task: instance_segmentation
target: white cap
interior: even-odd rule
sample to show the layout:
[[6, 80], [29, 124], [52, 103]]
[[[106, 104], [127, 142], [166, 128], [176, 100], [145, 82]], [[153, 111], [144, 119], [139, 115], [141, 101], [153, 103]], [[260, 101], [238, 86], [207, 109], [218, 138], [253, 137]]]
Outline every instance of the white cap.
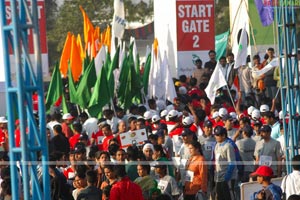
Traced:
[[167, 110], [163, 110], [160, 114], [160, 117], [164, 117], [167, 116], [168, 112]]
[[251, 118], [255, 120], [259, 120], [261, 116], [260, 111], [257, 109], [256, 109], [252, 111]]
[[182, 121], [182, 122], [184, 126], [188, 126], [192, 124], [193, 122], [194, 124], [194, 120], [190, 117], [188, 116], [189, 117], [185, 117]]
[[143, 147], [143, 151], [145, 151], [147, 149], [151, 149], [153, 152], [154, 150], [153, 144], [149, 143], [146, 143]]
[[172, 111], [169, 111], [168, 116], [167, 114], [168, 118], [177, 117], [179, 115], [178, 111], [174, 110], [170, 110]]
[[3, 116], [1, 116], [0, 119], [0, 123], [7, 123], [9, 121]]
[[152, 115], [152, 122], [154, 123], [160, 120], [160, 117], [158, 115], [154, 115], [153, 117]]
[[63, 115], [62, 119], [65, 120], [70, 120], [74, 118], [70, 113], [67, 113]]
[[186, 87], [182, 86], [181, 87], [180, 86], [178, 90], [179, 94], [180, 94], [184, 95], [185, 93], [186, 95], [187, 91]]
[[220, 108], [218, 112], [219, 112], [219, 116], [222, 117], [223, 117], [228, 114], [228, 112], [226, 108]]
[[217, 111], [215, 111], [212, 116], [213, 120], [214, 119], [218, 117], [219, 117], [219, 112]]
[[230, 112], [229, 114], [235, 121], [237, 118], [237, 114], [234, 112]]
[[247, 110], [248, 115], [251, 116], [253, 111], [256, 109], [254, 106], [250, 106]]
[[150, 111], [146, 111], [144, 114], [144, 119], [147, 120], [151, 119], [152, 117], [152, 113]]
[[269, 106], [265, 104], [264, 104], [260, 106], [260, 112], [266, 112], [270, 111]]

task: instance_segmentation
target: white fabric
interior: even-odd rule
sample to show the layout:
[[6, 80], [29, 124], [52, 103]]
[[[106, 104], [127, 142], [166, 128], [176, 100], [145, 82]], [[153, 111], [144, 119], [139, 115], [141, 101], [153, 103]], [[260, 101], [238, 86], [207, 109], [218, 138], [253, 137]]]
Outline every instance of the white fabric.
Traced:
[[124, 5], [124, 1], [122, 0], [114, 0], [114, 12], [112, 28], [116, 37], [121, 38], [123, 38], [123, 36], [125, 28], [125, 18]]
[[266, 73], [275, 67], [279, 66], [279, 60], [278, 58], [274, 58], [274, 59], [269, 62], [271, 63], [269, 63], [264, 67], [260, 70], [252, 70], [252, 76], [254, 76], [258, 77]]
[[286, 199], [287, 199], [293, 194], [295, 194], [300, 195], [300, 171], [294, 170], [293, 172], [285, 177], [281, 183], [281, 186], [282, 190], [286, 192]]
[[100, 73], [101, 69], [106, 61], [106, 47], [103, 45], [100, 50], [97, 54], [95, 58], [95, 68], [97, 76], [97, 78]]
[[234, 69], [239, 68], [241, 66], [242, 66], [246, 65], [247, 55], [247, 37], [246, 24], [241, 33], [241, 35], [240, 40], [238, 46], [238, 50], [235, 63], [234, 64]]
[[219, 65], [217, 64], [215, 69], [209, 81], [208, 85], [205, 89], [207, 96], [210, 99], [212, 106], [214, 103], [216, 95], [216, 91], [220, 88], [227, 85], [227, 83], [222, 73], [219, 68]]
[[89, 118], [84, 122], [83, 127], [83, 129], [86, 133], [88, 136], [90, 140], [93, 133], [97, 133], [98, 131], [98, 120], [95, 118]]

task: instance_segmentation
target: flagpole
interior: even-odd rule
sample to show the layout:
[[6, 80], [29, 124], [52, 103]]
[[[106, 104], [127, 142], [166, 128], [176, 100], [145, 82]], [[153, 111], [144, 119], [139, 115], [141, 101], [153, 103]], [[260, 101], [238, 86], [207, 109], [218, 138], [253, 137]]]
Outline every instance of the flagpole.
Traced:
[[229, 89], [228, 85], [226, 85], [227, 90], [232, 103], [236, 113], [237, 113], [237, 110], [233, 99]]

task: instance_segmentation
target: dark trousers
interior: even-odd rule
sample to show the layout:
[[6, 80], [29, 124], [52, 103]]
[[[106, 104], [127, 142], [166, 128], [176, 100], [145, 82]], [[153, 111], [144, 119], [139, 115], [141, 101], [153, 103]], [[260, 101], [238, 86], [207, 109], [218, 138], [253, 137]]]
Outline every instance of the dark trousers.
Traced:
[[184, 200], [195, 200], [195, 195], [185, 195], [184, 198]]
[[227, 182], [225, 181], [221, 182], [216, 182], [216, 200], [231, 200], [230, 190]]

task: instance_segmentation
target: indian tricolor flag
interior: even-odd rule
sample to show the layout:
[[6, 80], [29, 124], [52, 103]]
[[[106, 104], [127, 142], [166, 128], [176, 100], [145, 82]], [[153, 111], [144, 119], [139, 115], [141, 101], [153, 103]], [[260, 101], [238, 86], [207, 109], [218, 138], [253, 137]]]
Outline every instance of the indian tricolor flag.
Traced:
[[219, 67], [220, 66], [218, 62], [211, 77], [209, 81], [208, 85], [205, 89], [207, 96], [210, 100], [210, 101], [213, 106], [215, 99], [216, 95], [216, 91], [220, 88], [227, 85], [227, 83], [223, 74]]

